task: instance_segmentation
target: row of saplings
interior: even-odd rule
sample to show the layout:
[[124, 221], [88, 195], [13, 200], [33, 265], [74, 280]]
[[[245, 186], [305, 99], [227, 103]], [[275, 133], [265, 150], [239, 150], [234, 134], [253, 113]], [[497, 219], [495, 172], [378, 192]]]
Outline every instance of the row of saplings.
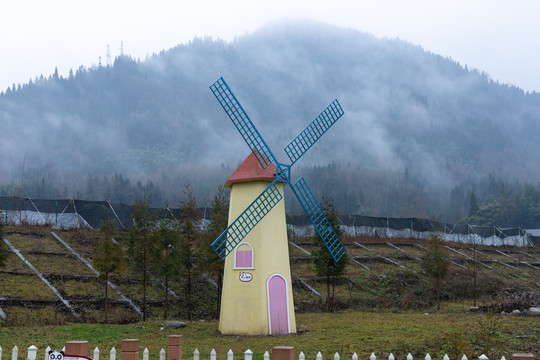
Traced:
[[[163, 318], [168, 318], [169, 303], [168, 292], [171, 280], [182, 279], [184, 297], [182, 307], [186, 317], [191, 320], [194, 314], [198, 317], [204, 314], [200, 310], [200, 303], [216, 305], [212, 315], [219, 317], [219, 313], [223, 268], [223, 263], [214, 252], [210, 245], [227, 227], [228, 215], [228, 196], [221, 188], [216, 194], [212, 202], [213, 211], [208, 225], [203, 232], [199, 224], [198, 207], [189, 185], [185, 185], [184, 198], [180, 203], [182, 218], [177, 220], [172, 218], [158, 220], [150, 210], [149, 200], [143, 197], [136, 200], [133, 206], [133, 227], [130, 232], [126, 258], [140, 270], [142, 285], [142, 303], [143, 319], [147, 318], [146, 288], [149, 273], [157, 275], [164, 283], [163, 298]], [[312, 255], [316, 275], [325, 279], [327, 293], [325, 307], [327, 311], [331, 312], [342, 307], [354, 306], [354, 299], [349, 304], [338, 303], [335, 294], [336, 283], [342, 282], [347, 269], [348, 259], [347, 254], [336, 264], [319, 236], [314, 236], [316, 248]], [[123, 249], [113, 240], [115, 228], [110, 224], [105, 222], [101, 229], [103, 236], [94, 259], [95, 265], [102, 275], [105, 284], [111, 274], [121, 276], [125, 268]], [[424, 272], [431, 281], [432, 287], [436, 294], [437, 303], [440, 308], [440, 292], [448, 271], [449, 260], [440, 239], [435, 236], [431, 239], [431, 252], [423, 261], [422, 265]], [[200, 301], [201, 295], [193, 290], [202, 272], [212, 277], [217, 285], [214, 296], [209, 296], [208, 291], [204, 291], [206, 298]], [[331, 198], [324, 196], [321, 205], [338, 236], [342, 238], [336, 208]], [[407, 300], [410, 296], [399, 294], [401, 299], [397, 307], [424, 307], [430, 305], [419, 299], [413, 300], [414, 304], [408, 304]], [[386, 307], [396, 307], [396, 303], [384, 306], [385, 300], [384, 294], [377, 304], [369, 303], [362, 307], [382, 306]], [[105, 321], [108, 321], [107, 286], [105, 286]], [[413, 276], [413, 283], [421, 280], [425, 283], [426, 277]], [[376, 282], [371, 285], [375, 287], [381, 285]], [[194, 302], [194, 297], [198, 297], [198, 301]], [[397, 288], [404, 288], [398, 284]], [[430, 300], [434, 297], [428, 296]]]
[[212, 250], [210, 243], [227, 227], [228, 199], [224, 191], [218, 191], [212, 203], [213, 209], [210, 222], [203, 232], [201, 229], [197, 203], [189, 185], [185, 185], [184, 198], [180, 203], [182, 218], [178, 219], [170, 217], [161, 217], [150, 208], [150, 200], [145, 196], [137, 198], [132, 206], [132, 227], [128, 234], [123, 236], [128, 241], [122, 241], [122, 245], [113, 239], [118, 238], [115, 227], [109, 222], [103, 222], [100, 229], [101, 235], [93, 256], [94, 267], [99, 271], [104, 291], [104, 321], [109, 322], [109, 296], [107, 283], [112, 275], [120, 279], [126, 274], [128, 265], [139, 274], [142, 287], [142, 306], [143, 320], [147, 320], [149, 309], [147, 296], [148, 284], [155, 276], [163, 283], [163, 318], [168, 319], [170, 310], [169, 287], [174, 282], [181, 282], [183, 289], [182, 310], [189, 321], [196, 315], [197, 301], [193, 301], [199, 294], [194, 291], [201, 274], [204, 273], [216, 279], [218, 297], [221, 291], [223, 263]]
[[[201, 316], [200, 304], [215, 303], [213, 315], [219, 317], [219, 311], [223, 270], [223, 262], [212, 249], [211, 244], [227, 227], [228, 215], [228, 196], [221, 188], [216, 194], [211, 204], [213, 209], [209, 223], [204, 230], [201, 229], [197, 203], [189, 185], [185, 185], [184, 198], [180, 203], [181, 219], [167, 218], [160, 218], [150, 210], [150, 201], [147, 197], [138, 198], [132, 206], [133, 226], [129, 233], [127, 246], [123, 246], [114, 240], [117, 236], [115, 227], [109, 222], [103, 222], [100, 229], [102, 235], [93, 256], [94, 267], [100, 272], [104, 291], [104, 318], [107, 323], [109, 319], [108, 282], [111, 276], [120, 278], [125, 274], [128, 265], [135, 267], [141, 276], [143, 321], [148, 316], [147, 295], [147, 286], [150, 278], [155, 275], [161, 280], [164, 286], [163, 293], [163, 317], [167, 320], [169, 309], [169, 289], [171, 282], [179, 280], [183, 285], [182, 309], [189, 321], [196, 313]], [[328, 293], [328, 311], [334, 311], [334, 292], [336, 280], [344, 274], [347, 261], [346, 255], [336, 265], [320, 238], [316, 238], [319, 250], [312, 255], [318, 276], [326, 276]], [[193, 290], [202, 273], [215, 279], [216, 289], [215, 296], [208, 296], [209, 291], [203, 291], [207, 297], [200, 301], [201, 295]], [[334, 227], [339, 232], [336, 209], [331, 200], [325, 197], [323, 205]], [[193, 301], [196, 296], [198, 301]]]
[[[114, 240], [117, 236], [115, 227], [109, 222], [103, 222], [100, 229], [102, 235], [93, 256], [94, 267], [100, 272], [104, 291], [104, 321], [109, 322], [109, 296], [107, 283], [112, 275], [120, 279], [125, 274], [128, 265], [135, 267], [141, 276], [143, 321], [148, 317], [147, 294], [147, 286], [151, 277], [155, 275], [161, 280], [164, 286], [163, 293], [163, 317], [167, 319], [169, 311], [169, 289], [171, 282], [180, 280], [183, 285], [182, 309], [189, 321], [195, 313], [200, 314], [198, 307], [201, 301], [194, 302], [194, 297], [201, 297], [193, 291], [202, 273], [213, 278], [217, 284], [215, 296], [209, 301], [208, 295], [202, 302], [215, 304], [214, 316], [219, 316], [219, 309], [222, 283], [223, 263], [212, 249], [211, 244], [227, 227], [228, 215], [228, 195], [221, 189], [217, 192], [211, 204], [213, 209], [209, 224], [201, 231], [197, 202], [188, 184], [184, 190], [184, 198], [180, 203], [181, 219], [167, 218], [158, 218], [155, 212], [150, 211], [150, 201], [147, 197], [138, 198], [132, 206], [133, 226], [129, 233], [127, 246], [123, 246]], [[327, 287], [326, 306], [329, 311], [334, 311], [336, 303], [334, 293], [336, 283], [345, 272], [348, 260], [346, 255], [336, 264], [320, 238], [316, 237], [317, 250], [312, 254], [317, 276], [325, 276]], [[340, 235], [336, 208], [329, 197], [324, 197], [322, 205], [332, 225]]]

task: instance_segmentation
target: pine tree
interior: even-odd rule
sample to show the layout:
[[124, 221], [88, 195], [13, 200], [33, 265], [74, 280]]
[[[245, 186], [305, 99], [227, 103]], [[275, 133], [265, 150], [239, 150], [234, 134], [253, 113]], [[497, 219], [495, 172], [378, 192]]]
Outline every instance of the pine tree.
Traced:
[[468, 216], [470, 217], [474, 215], [478, 212], [479, 208], [476, 196], [474, 190], [470, 193], [469, 204]]
[[3, 225], [0, 221], [0, 268], [4, 266], [7, 258], [7, 248], [3, 240], [4, 236], [3, 229]]
[[133, 227], [130, 233], [130, 237], [128, 253], [133, 264], [139, 269], [142, 274], [143, 298], [142, 304], [143, 320], [145, 322], [147, 313], [146, 300], [146, 290], [148, 279], [148, 273], [152, 258], [156, 251], [157, 246], [156, 242], [156, 238], [153, 234], [156, 224], [156, 217], [150, 208], [150, 201], [144, 193], [142, 198], [137, 198], [132, 208]]
[[199, 248], [200, 236], [199, 227], [200, 223], [200, 219], [198, 214], [197, 203], [196, 199], [192, 192], [190, 184], [186, 184], [184, 190], [184, 198], [180, 203], [182, 219], [180, 225], [180, 231], [182, 235], [180, 240], [179, 253], [182, 274], [185, 276], [186, 286], [185, 284], [186, 307], [188, 318], [191, 321], [192, 313], [192, 303], [191, 299], [192, 295], [193, 280], [197, 267], [197, 252]]
[[[313, 254], [313, 260], [315, 267], [316, 275], [326, 277], [327, 297], [327, 312], [333, 312], [335, 307], [335, 289], [336, 279], [342, 276], [345, 272], [348, 260], [347, 253], [336, 263], [320, 236], [316, 233], [314, 237], [314, 245], [318, 248]], [[340, 228], [336, 208], [332, 200], [329, 196], [325, 195], [322, 200], [321, 208], [325, 213], [330, 224], [340, 239], [342, 235]]]
[[100, 230], [102, 237], [96, 249], [94, 260], [94, 266], [100, 273], [99, 277], [103, 280], [104, 284], [105, 304], [104, 303], [105, 323], [108, 323], [108, 283], [111, 275], [122, 277], [125, 270], [124, 254], [121, 246], [114, 241], [115, 229], [112, 223], [108, 221], [102, 223]]
[[422, 267], [431, 280], [436, 290], [437, 304], [438, 311], [440, 309], [440, 290], [445, 277], [446, 277], [449, 263], [448, 256], [443, 246], [443, 241], [439, 234], [430, 234], [430, 253], [422, 260]]
[[223, 277], [224, 261], [220, 259], [211, 246], [212, 242], [227, 228], [228, 220], [228, 208], [229, 200], [227, 195], [222, 187], [220, 187], [213, 200], [211, 205], [213, 210], [210, 218], [210, 222], [205, 235], [205, 242], [202, 249], [205, 254], [206, 264], [206, 269], [211, 275], [216, 277], [217, 291], [216, 315], [219, 319], [220, 313], [221, 297]]
[[164, 283], [164, 300], [163, 315], [164, 319], [168, 319], [168, 304], [169, 280], [178, 275], [180, 270], [180, 261], [178, 248], [180, 235], [178, 230], [174, 223], [169, 219], [161, 220], [158, 230], [154, 233], [158, 238], [156, 242], [160, 245], [157, 247], [158, 253], [156, 254], [157, 264], [157, 272]]

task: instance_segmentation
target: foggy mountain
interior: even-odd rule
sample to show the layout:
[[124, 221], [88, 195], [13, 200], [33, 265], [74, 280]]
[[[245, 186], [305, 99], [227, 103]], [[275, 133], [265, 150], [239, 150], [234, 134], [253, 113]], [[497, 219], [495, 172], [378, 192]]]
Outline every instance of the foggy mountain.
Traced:
[[[408, 200], [409, 216], [440, 214], [451, 188], [474, 183], [490, 174], [509, 182], [537, 182], [540, 175], [540, 143], [534, 137], [540, 133], [540, 94], [524, 92], [517, 87], [492, 81], [488, 75], [401, 40], [376, 38], [368, 34], [314, 22], [276, 22], [230, 43], [209, 38], [195, 38], [192, 42], [138, 60], [125, 56], [116, 58], [113, 66], [74, 69], [66, 79], [56, 73], [46, 78], [38, 77], [27, 84], [14, 86], [0, 94], [0, 140], [2, 151], [0, 166], [0, 185], [20, 178], [22, 164], [39, 176], [48, 171], [73, 197], [75, 192], [84, 193], [83, 184], [89, 173], [98, 176], [120, 174], [145, 181], [149, 179], [166, 190], [188, 180], [200, 187], [206, 178], [205, 190], [220, 184], [248, 154], [248, 149], [208, 87], [222, 75], [279, 160], [286, 163], [286, 156], [282, 149], [336, 97], [346, 113], [299, 162], [293, 171], [293, 179], [304, 174], [312, 188], [335, 193], [332, 182], [339, 180], [348, 187], [365, 185], [353, 194], [333, 194], [350, 200], [347, 211], [377, 214], [390, 210], [397, 200], [391, 199], [377, 207], [376, 191], [397, 191], [412, 184], [416, 192], [443, 191], [445, 200], [437, 200], [420, 211]], [[386, 215], [406, 214], [405, 208]]]

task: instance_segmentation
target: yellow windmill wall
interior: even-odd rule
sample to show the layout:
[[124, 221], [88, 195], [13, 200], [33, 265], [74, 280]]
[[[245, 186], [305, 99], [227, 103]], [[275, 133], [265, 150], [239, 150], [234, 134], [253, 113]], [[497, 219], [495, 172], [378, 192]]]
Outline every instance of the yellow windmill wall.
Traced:
[[[296, 327], [290, 269], [284, 199], [282, 199], [258, 224], [242, 241], [252, 244], [253, 250], [253, 258], [254, 270], [234, 270], [234, 251], [225, 260], [221, 309], [219, 329], [222, 334], [248, 335], [262, 335], [269, 334], [269, 320], [267, 294], [267, 280], [273, 274], [280, 273], [287, 281], [289, 328], [291, 333], [296, 333]], [[237, 218], [253, 200], [263, 192], [270, 182], [260, 181], [241, 182], [232, 184], [230, 197], [229, 224]], [[241, 282], [239, 278], [240, 272], [250, 272], [254, 278], [249, 282]], [[284, 183], [276, 183], [279, 191], [283, 195]]]

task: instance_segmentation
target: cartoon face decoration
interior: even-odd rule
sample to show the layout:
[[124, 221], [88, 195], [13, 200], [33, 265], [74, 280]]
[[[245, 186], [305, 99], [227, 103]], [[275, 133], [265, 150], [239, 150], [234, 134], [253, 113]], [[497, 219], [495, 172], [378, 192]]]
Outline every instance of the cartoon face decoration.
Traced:
[[50, 352], [49, 350], [48, 360], [64, 360], [64, 352], [62, 351], [59, 352], [55, 350], [51, 350]]

